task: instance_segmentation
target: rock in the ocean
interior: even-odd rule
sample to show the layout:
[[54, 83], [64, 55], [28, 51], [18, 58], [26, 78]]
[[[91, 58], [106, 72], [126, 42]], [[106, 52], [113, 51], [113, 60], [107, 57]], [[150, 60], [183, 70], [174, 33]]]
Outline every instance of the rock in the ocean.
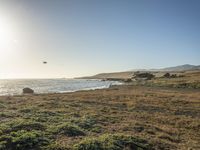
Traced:
[[24, 88], [23, 90], [23, 94], [33, 94], [34, 92], [35, 91], [30, 88]]

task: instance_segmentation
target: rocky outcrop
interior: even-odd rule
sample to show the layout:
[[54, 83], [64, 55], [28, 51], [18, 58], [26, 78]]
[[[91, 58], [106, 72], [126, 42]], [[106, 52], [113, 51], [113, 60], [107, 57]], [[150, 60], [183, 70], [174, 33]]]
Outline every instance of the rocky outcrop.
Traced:
[[23, 90], [23, 94], [33, 94], [34, 92], [35, 91], [30, 88], [24, 88]]

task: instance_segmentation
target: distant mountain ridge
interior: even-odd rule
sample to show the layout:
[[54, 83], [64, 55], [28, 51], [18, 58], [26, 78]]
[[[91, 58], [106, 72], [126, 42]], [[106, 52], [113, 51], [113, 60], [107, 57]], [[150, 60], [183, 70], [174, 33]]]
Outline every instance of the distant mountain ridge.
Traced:
[[164, 68], [158, 69], [135, 69], [130, 71], [118, 72], [106, 73], [102, 73], [92, 76], [87, 77], [83, 77], [81, 78], [90, 79], [107, 79], [111, 78], [114, 79], [124, 79], [131, 78], [133, 76], [134, 72], [138, 71], [143, 72], [176, 72], [187, 71], [200, 70], [200, 65], [194, 66], [196, 65], [185, 64], [183, 65], [177, 66]]
[[200, 70], [200, 65], [196, 65], [184, 64], [185, 65], [181, 65], [172, 67], [163, 68], [159, 69], [136, 69], [130, 71], [185, 71], [196, 70]]
[[172, 67], [165, 68], [161, 69], [156, 69], [159, 71], [183, 71], [196, 70], [200, 70], [200, 65], [194, 66], [196, 65], [185, 64], [183, 65]]

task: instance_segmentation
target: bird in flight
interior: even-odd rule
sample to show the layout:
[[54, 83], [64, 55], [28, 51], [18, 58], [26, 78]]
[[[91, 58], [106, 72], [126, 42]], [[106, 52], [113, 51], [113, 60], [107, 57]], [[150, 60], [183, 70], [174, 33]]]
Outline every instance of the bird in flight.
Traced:
[[43, 61], [43, 64], [47, 64], [47, 62], [45, 61]]

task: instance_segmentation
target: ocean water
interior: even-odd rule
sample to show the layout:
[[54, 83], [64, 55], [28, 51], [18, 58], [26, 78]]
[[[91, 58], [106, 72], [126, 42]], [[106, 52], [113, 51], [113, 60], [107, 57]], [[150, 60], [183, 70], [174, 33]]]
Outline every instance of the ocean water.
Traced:
[[82, 90], [96, 89], [107, 88], [111, 85], [117, 85], [121, 84], [120, 82], [116, 81], [105, 81], [97, 80], [77, 79], [8, 79], [4, 80], [0, 79], [0, 95], [17, 95], [22, 94], [22, 89], [26, 87], [28, 87], [34, 90], [36, 94], [37, 93], [55, 93], [72, 92]]

